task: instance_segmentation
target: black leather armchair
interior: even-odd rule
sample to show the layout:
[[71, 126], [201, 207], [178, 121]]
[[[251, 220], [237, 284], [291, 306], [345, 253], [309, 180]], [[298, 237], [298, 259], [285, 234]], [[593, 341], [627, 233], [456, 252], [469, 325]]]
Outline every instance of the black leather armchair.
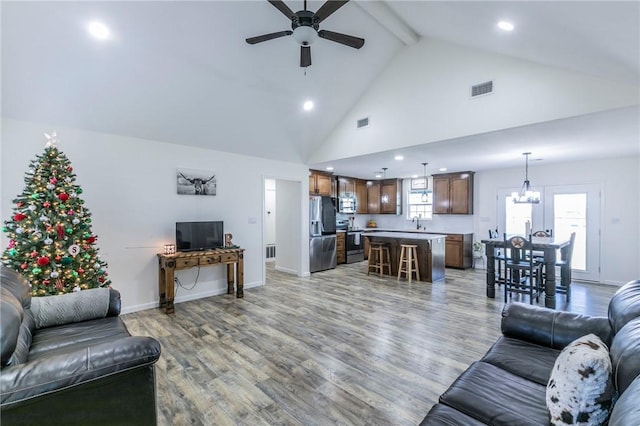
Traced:
[[151, 337], [131, 336], [119, 315], [120, 311], [120, 294], [113, 289], [104, 290], [105, 302], [104, 313], [97, 316], [91, 312], [82, 312], [82, 307], [75, 306], [75, 319], [48, 321], [34, 316], [28, 283], [17, 273], [5, 267], [0, 267], [0, 307], [1, 333], [0, 340], [1, 356], [0, 395], [1, 423], [15, 425], [51, 424], [78, 425], [96, 424], [123, 425], [153, 425], [157, 423], [155, 380], [155, 363], [159, 358], [161, 350], [159, 343]]
[[549, 414], [545, 402], [546, 386], [556, 359], [563, 348], [576, 339], [592, 332], [609, 346], [613, 369], [613, 383], [619, 396], [611, 414], [609, 426], [640, 425], [640, 280], [627, 283], [616, 292], [609, 304], [608, 317], [595, 317], [569, 313], [518, 303], [512, 303], [505, 306], [502, 315], [502, 335], [480, 361], [475, 362], [440, 396], [439, 403], [433, 406], [420, 425], [540, 425], [549, 424]]

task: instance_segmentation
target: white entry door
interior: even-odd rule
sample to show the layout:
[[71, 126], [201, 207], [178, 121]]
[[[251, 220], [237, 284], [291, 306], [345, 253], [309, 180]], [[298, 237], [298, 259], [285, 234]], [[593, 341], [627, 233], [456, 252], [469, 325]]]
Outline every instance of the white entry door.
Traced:
[[552, 230], [554, 236], [561, 238], [569, 238], [572, 232], [576, 232], [576, 238], [572, 260], [572, 271], [573, 279], [600, 282], [600, 189], [599, 185], [565, 185], [561, 186], [547, 186], [543, 188], [535, 188], [541, 192], [541, 204], [513, 204], [511, 197], [511, 192], [519, 188], [507, 188], [498, 190], [498, 225], [500, 236], [504, 231], [508, 234], [525, 234], [525, 222], [530, 221], [532, 233], [539, 230]]
[[569, 238], [572, 232], [576, 233], [575, 241], [572, 259], [572, 270], [573, 278], [579, 280], [600, 281], [600, 185], [575, 185], [567, 186], [545, 186], [544, 200], [543, 205], [545, 218], [549, 218], [549, 223], [553, 230], [555, 236], [562, 238]]

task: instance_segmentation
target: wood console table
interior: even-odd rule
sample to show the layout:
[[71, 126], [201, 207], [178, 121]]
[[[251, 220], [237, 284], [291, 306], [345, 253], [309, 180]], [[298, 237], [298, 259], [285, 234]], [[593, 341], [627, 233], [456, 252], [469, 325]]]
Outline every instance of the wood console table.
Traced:
[[160, 299], [159, 304], [160, 308], [164, 308], [167, 314], [174, 312], [174, 271], [196, 267], [204, 266], [227, 265], [227, 284], [228, 282], [227, 294], [234, 294], [234, 284], [237, 285], [236, 295], [238, 299], [243, 297], [244, 274], [243, 255], [244, 249], [238, 248], [229, 248], [204, 251], [190, 252], [179, 252], [175, 254], [169, 255], [158, 253], [159, 265], [159, 291]]

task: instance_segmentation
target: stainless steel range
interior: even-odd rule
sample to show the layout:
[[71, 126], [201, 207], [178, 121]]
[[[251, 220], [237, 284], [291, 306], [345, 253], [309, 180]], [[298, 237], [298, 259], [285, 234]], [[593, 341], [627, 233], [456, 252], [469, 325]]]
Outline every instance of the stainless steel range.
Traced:
[[349, 263], [359, 262], [364, 260], [364, 241], [362, 235], [363, 230], [351, 230], [346, 232], [346, 262]]

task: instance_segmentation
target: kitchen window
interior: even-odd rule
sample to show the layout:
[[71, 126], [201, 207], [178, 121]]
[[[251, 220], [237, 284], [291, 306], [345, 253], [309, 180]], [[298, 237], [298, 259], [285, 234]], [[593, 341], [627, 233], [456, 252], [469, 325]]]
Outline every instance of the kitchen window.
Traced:
[[419, 217], [422, 219], [432, 220], [432, 213], [433, 195], [431, 190], [415, 190], [413, 191], [408, 191], [407, 196], [408, 203], [407, 214], [407, 219], [410, 220], [415, 217]]

